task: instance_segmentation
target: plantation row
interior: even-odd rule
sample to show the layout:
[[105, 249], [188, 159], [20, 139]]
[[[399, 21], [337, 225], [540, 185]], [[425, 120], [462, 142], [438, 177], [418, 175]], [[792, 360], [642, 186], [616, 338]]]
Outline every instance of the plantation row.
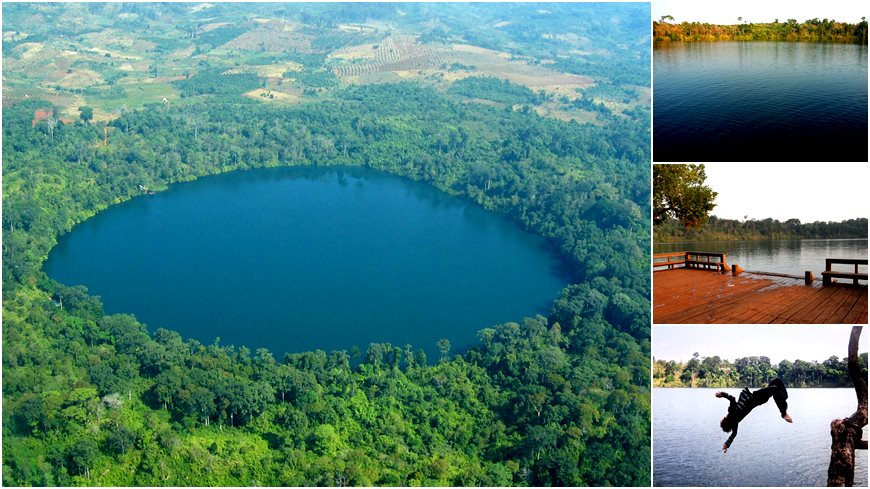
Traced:
[[418, 55], [419, 46], [412, 36], [400, 35], [402, 36], [392, 36], [385, 39], [379, 44], [375, 54], [377, 62], [390, 63]]
[[359, 76], [381, 72], [428, 69], [438, 68], [460, 62], [462, 58], [453, 53], [445, 51], [430, 50], [420, 55], [391, 62], [384, 62], [378, 61], [361, 64], [341, 65], [333, 67], [333, 71], [338, 77]]

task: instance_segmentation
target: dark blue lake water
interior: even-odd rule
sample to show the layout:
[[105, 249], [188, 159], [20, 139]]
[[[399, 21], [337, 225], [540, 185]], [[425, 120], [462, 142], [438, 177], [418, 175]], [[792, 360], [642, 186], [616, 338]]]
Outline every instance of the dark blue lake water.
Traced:
[[724, 161], [867, 161], [867, 144], [868, 70], [866, 45], [783, 42], [699, 42], [695, 43], [657, 43], [654, 49], [654, 160], [660, 162]]
[[164, 327], [209, 344], [218, 336], [223, 343], [268, 348], [278, 357], [285, 352], [365, 348], [373, 341], [425, 348], [432, 358], [438, 338], [449, 338], [456, 352], [474, 343], [478, 329], [549, 311], [553, 300], [570, 279], [564, 264], [540, 237], [524, 231], [507, 219], [421, 183], [362, 168], [307, 168], [276, 168], [226, 174], [174, 185], [162, 194], [141, 197], [108, 209], [61, 238], [44, 267], [48, 275], [66, 285], [86, 284], [92, 294], [100, 295], [108, 313], [132, 313], [151, 328]]
[[[719, 421], [727, 413], [728, 401], [714, 397], [715, 391], [722, 390], [736, 396], [741, 389], [701, 389], [657, 388], [653, 391], [653, 480], [655, 486], [826, 486], [831, 444], [830, 421], [848, 416], [856, 410], [855, 389], [789, 389], [788, 411], [794, 420], [793, 425], [783, 421], [773, 401], [756, 408], [740, 423], [738, 434], [727, 454], [720, 449], [729, 435], [720, 429]], [[856, 451], [855, 487], [868, 487], [867, 451]]]

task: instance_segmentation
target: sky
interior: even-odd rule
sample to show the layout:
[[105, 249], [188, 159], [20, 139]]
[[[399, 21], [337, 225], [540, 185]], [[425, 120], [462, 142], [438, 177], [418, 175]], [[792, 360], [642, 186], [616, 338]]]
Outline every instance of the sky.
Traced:
[[[861, 217], [870, 217], [870, 203], [863, 182], [870, 182], [870, 164], [864, 163], [705, 163], [707, 178], [706, 182], [718, 195], [715, 200], [716, 205], [711, 214], [721, 218], [744, 220], [744, 216], [760, 220], [768, 217], [781, 221], [796, 218], [804, 223], [818, 221], [840, 221]], [[841, 186], [846, 190], [823, 193], [824, 187]]]
[[[701, 357], [714, 356], [733, 361], [737, 358], [749, 356], [768, 356], [773, 364], [784, 360], [824, 361], [834, 355], [842, 359], [848, 356], [848, 347], [851, 325], [654, 325], [653, 330], [653, 356], [658, 360], [688, 361], [696, 351]], [[859, 344], [859, 353], [867, 352], [870, 329], [864, 327]]]
[[706, 0], [652, 0], [652, 19], [658, 20], [665, 15], [673, 15], [675, 22], [694, 21], [721, 24], [738, 24], [737, 18], [742, 16], [744, 21], [755, 23], [772, 22], [777, 18], [781, 23], [791, 18], [801, 22], [815, 18], [822, 19], [826, 18], [844, 22], [857, 23], [864, 17], [870, 17], [870, 2], [859, 0], [840, 0], [812, 1], [804, 0], [782, 1], [758, 0], [749, 1], [745, 0], [714, 1]]

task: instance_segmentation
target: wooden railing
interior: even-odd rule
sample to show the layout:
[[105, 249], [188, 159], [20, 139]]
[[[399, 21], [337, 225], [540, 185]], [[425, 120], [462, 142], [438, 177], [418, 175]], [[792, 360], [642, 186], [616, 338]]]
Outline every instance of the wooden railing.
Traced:
[[677, 265], [681, 265], [685, 266], [686, 252], [674, 252], [670, 253], [662, 253], [654, 254], [652, 258], [652, 267], [654, 268], [661, 266], [667, 266], [668, 269], [673, 269]]
[[682, 265], [686, 268], [694, 268], [715, 269], [718, 271], [727, 271], [729, 268], [726, 262], [726, 255], [722, 253], [683, 251], [685, 252], [658, 253], [653, 255], [652, 262], [653, 269], [666, 266], [669, 270], [674, 269], [676, 265]]
[[[859, 265], [868, 265], [868, 259], [848, 259], [826, 258], [826, 270], [822, 272], [823, 280], [823, 285], [829, 285], [833, 283], [833, 278], [842, 278], [851, 279], [854, 285], [858, 285], [860, 280], [868, 281], [868, 274], [859, 272]], [[839, 264], [854, 265], [854, 272], [835, 271], [832, 268], [834, 264]]]
[[[669, 270], [675, 269], [679, 265], [684, 268], [707, 269], [714, 269], [719, 272], [732, 272], [736, 276], [744, 271], [739, 265], [728, 266], [725, 253], [681, 251], [681, 252], [658, 253], [652, 255], [652, 267], [654, 271], [660, 267], [665, 267]], [[826, 258], [826, 270], [822, 272], [822, 285], [830, 285], [835, 282], [833, 278], [842, 278], [851, 280], [853, 285], [859, 285], [859, 280], [868, 281], [868, 273], [859, 271], [859, 266], [868, 264], [868, 259], [848, 259]], [[802, 277], [795, 275], [789, 275], [777, 273], [752, 271], [752, 273], [798, 279]], [[832, 270], [835, 264], [854, 266], [854, 271], [848, 271]], [[803, 277], [807, 285], [812, 285], [815, 279], [811, 271], [806, 271]]]

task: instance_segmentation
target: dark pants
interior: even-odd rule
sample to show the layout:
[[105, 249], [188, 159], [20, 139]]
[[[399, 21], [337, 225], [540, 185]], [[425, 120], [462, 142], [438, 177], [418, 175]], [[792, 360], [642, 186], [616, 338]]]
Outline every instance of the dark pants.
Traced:
[[783, 418], [787, 413], [787, 404], [786, 400], [788, 396], [784, 383], [778, 377], [770, 382], [768, 386], [752, 393], [752, 403], [757, 406], [766, 403], [772, 396]]

